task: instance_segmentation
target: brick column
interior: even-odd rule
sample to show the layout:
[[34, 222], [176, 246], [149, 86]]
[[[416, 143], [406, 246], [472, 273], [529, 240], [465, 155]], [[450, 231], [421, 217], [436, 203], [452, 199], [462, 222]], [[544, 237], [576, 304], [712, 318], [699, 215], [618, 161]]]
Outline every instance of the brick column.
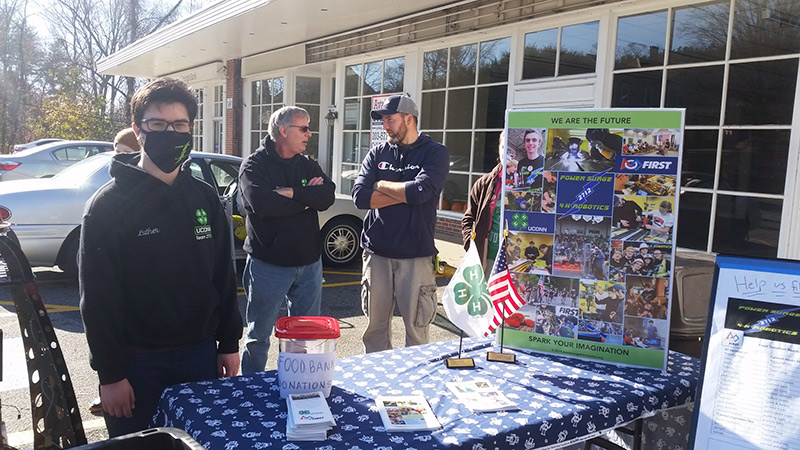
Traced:
[[[241, 68], [241, 59], [231, 59], [226, 62], [226, 85], [225, 114], [225, 154], [237, 156], [242, 156], [242, 131], [243, 106]], [[232, 108], [227, 108], [230, 101]]]

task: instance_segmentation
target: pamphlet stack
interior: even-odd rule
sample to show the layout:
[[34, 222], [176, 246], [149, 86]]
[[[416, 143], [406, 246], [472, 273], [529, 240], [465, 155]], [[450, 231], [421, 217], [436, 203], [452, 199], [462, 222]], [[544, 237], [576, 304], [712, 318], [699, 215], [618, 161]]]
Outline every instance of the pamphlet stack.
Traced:
[[289, 394], [286, 399], [288, 408], [287, 425], [287, 439], [297, 441], [318, 441], [327, 439], [327, 432], [336, 425], [324, 395], [320, 390], [312, 393], [298, 394]]

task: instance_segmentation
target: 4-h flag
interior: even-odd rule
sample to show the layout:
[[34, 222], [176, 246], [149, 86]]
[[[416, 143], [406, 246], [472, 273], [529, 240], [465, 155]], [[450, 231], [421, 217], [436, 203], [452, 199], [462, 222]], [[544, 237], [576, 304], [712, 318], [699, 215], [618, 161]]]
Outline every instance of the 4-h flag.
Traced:
[[[453, 275], [443, 295], [442, 302], [445, 310], [450, 321], [469, 335], [474, 337], [486, 335], [494, 312], [491, 307], [490, 297], [484, 277], [481, 262], [474, 241], [471, 241], [468, 249], [461, 263]], [[504, 248], [500, 251], [505, 252]]]
[[[518, 309], [525, 303], [518, 294], [512, 282], [506, 259], [506, 243], [507, 239], [504, 237], [498, 252], [488, 283], [488, 288], [493, 309], [493, 317], [489, 326], [489, 331], [493, 331], [500, 326], [502, 320], [508, 317]], [[540, 275], [540, 288], [543, 288], [542, 278]]]

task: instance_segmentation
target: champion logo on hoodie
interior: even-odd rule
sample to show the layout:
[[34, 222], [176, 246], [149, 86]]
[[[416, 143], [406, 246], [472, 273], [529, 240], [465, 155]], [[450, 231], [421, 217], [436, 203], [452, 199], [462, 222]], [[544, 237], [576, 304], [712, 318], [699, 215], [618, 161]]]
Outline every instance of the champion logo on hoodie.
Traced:
[[403, 168], [395, 168], [390, 162], [386, 161], [382, 161], [378, 163], [378, 170], [387, 170], [400, 173], [408, 170], [419, 170], [421, 167], [418, 165], [408, 165]]

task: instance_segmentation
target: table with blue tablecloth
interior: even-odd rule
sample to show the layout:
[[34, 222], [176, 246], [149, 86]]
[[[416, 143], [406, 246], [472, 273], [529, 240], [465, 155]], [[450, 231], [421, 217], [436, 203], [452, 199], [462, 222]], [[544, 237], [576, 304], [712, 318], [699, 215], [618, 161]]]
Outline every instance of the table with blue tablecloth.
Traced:
[[[486, 361], [486, 351], [500, 351], [490, 339], [466, 339], [461, 357], [473, 357], [476, 363], [476, 369], [447, 369], [443, 361], [458, 356], [459, 340], [454, 340], [339, 359], [328, 403], [337, 423], [325, 442], [290, 442], [285, 439], [287, 407], [279, 395], [277, 371], [269, 371], [253, 375], [176, 385], [164, 390], [153, 425], [182, 428], [208, 450], [228, 449], [437, 449], [441, 448], [490, 449], [533, 449], [556, 448], [586, 440], [644, 417], [652, 418], [643, 427], [644, 440], [664, 449], [680, 449], [686, 446], [699, 369], [699, 359], [670, 351], [667, 371], [618, 366], [561, 356], [504, 349], [517, 355], [517, 364]], [[442, 426], [439, 431], [386, 433], [374, 403], [376, 395], [405, 395], [419, 392], [426, 397]], [[475, 414], [455, 400], [444, 383], [473, 378], [487, 379], [520, 407], [517, 411]]]

